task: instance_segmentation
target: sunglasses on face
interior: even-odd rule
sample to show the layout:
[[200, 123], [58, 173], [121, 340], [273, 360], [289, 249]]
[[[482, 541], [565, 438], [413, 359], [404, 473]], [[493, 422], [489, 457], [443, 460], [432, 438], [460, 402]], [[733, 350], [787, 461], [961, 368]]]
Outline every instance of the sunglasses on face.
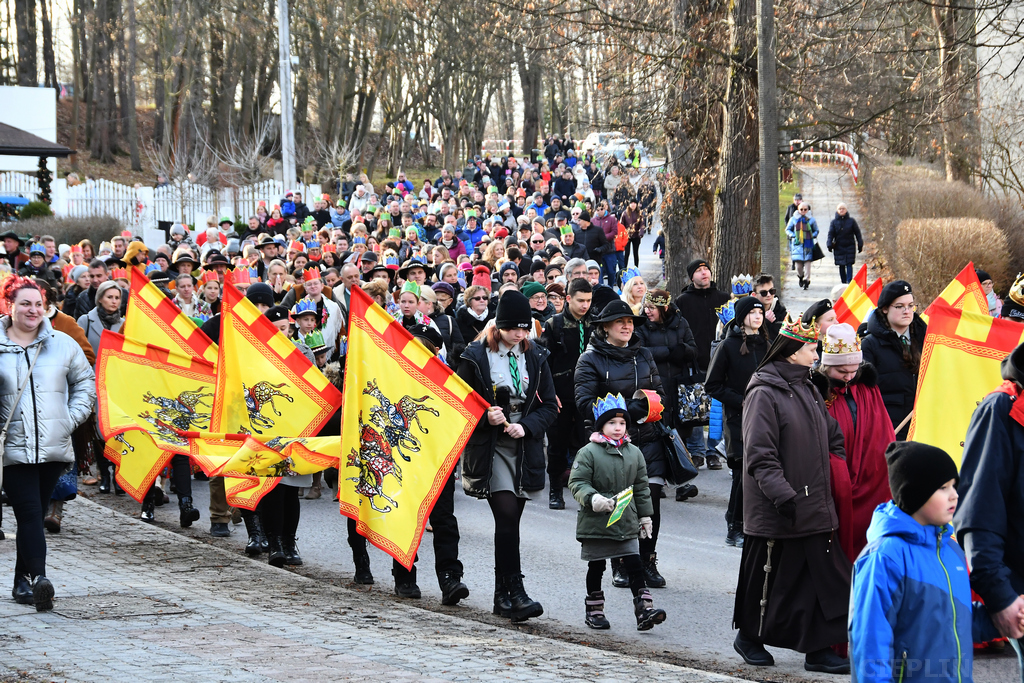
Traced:
[[775, 288], [771, 288], [771, 289], [760, 291], [757, 294], [763, 297], [766, 296], [773, 296], [777, 293]]
[[474, 296], [476, 297], [471, 297], [471, 300], [476, 301], [485, 301], [489, 298], [486, 296]]

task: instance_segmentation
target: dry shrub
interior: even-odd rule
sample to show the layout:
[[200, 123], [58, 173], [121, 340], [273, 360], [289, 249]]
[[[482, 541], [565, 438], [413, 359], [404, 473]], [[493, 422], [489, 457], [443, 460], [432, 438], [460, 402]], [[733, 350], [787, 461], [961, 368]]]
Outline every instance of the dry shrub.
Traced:
[[[1024, 209], [1016, 198], [1006, 197], [996, 203], [997, 216], [996, 223], [1006, 239], [1009, 259], [1009, 266], [1008, 275], [1012, 276], [1018, 273], [1024, 272]], [[996, 290], [1004, 296], [1012, 282], [1008, 281], [996, 284]]]
[[974, 218], [905, 219], [897, 227], [896, 257], [893, 270], [899, 278], [909, 281], [914, 288], [916, 301], [928, 305], [962, 269], [970, 261], [990, 274], [996, 283], [1006, 283], [1009, 266], [1006, 238], [993, 221]]
[[95, 216], [93, 217], [54, 217], [36, 218], [18, 222], [15, 231], [22, 235], [40, 236], [45, 235], [53, 236], [58, 244], [73, 244], [85, 239], [91, 240], [97, 247], [100, 242], [109, 240], [120, 233], [125, 228], [119, 219], [107, 216]]
[[885, 167], [873, 169], [867, 207], [871, 236], [878, 244], [879, 250], [897, 276], [901, 276], [900, 263], [896, 260], [898, 247], [902, 240], [899, 231], [901, 224], [910, 219], [972, 218], [990, 221], [997, 221], [997, 211], [991, 199], [975, 188], [962, 183], [951, 183], [935, 176], [934, 172], [918, 167]]

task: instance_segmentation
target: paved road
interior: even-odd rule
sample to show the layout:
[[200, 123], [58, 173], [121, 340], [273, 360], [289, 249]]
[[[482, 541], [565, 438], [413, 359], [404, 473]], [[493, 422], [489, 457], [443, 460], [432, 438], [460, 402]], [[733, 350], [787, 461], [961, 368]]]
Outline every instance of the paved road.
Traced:
[[[811, 284], [807, 290], [801, 290], [795, 270], [789, 269], [784, 274], [782, 301], [794, 316], [800, 313], [813, 303], [830, 296], [832, 288], [840, 283], [839, 273], [832, 254], [826, 248], [829, 223], [834, 216], [836, 207], [841, 202], [846, 203], [851, 215], [859, 220], [863, 215], [852, 178], [846, 170], [835, 166], [808, 164], [802, 164], [797, 166], [801, 194], [811, 207], [811, 214], [815, 217], [819, 227], [818, 241], [826, 257], [812, 265]], [[854, 269], [854, 273], [863, 262], [863, 254], [859, 254]]]

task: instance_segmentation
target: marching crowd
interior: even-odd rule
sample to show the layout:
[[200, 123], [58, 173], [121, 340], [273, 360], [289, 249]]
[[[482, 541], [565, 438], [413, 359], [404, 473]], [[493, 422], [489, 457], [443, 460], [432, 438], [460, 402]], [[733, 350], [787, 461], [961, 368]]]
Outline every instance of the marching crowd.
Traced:
[[[678, 295], [651, 286], [638, 271], [640, 239], [652, 226], [659, 188], [631, 163], [602, 165], [553, 139], [538, 162], [509, 158], [471, 158], [464, 169], [416, 187], [402, 174], [382, 187], [349, 176], [309, 205], [294, 191], [239, 224], [228, 216], [197, 230], [171, 225], [167, 244], [148, 250], [128, 231], [107, 241], [60, 245], [51, 237], [3, 233], [3, 316], [0, 328], [0, 419], [4, 420], [4, 493], [19, 523], [13, 599], [43, 610], [52, 608], [53, 586], [45, 575], [45, 530], [60, 531], [63, 503], [74, 498], [79, 484], [121, 494], [96, 429], [93, 367], [102, 331], [122, 328], [128, 297], [128, 268], [135, 265], [216, 343], [225, 276], [340, 389], [344, 374], [350, 293], [358, 286], [462, 377], [489, 404], [429, 517], [442, 603], [455, 605], [469, 594], [459, 557], [454, 488], [487, 501], [494, 519], [494, 612], [518, 623], [544, 613], [525, 589], [519, 551], [520, 517], [532, 493], [546, 490], [549, 508], [562, 511], [566, 486], [578, 504], [577, 535], [586, 572], [585, 622], [594, 629], [608, 629], [602, 578], [610, 559], [613, 587], [630, 588], [639, 631], [666, 620], [650, 591], [667, 585], [657, 566], [662, 501], [672, 489], [677, 502], [694, 498], [696, 470], [732, 470], [724, 541], [742, 550], [735, 602], [736, 650], [749, 665], [772, 665], [766, 645], [798, 650], [810, 671], [854, 674], [863, 680], [910, 680], [941, 663], [946, 680], [970, 680], [971, 643], [1024, 635], [1024, 571], [1019, 514], [1024, 488], [1018, 464], [1024, 421], [1013, 402], [1024, 384], [1024, 351], [1004, 360], [1004, 388], [983, 402], [968, 434], [962, 470], [940, 449], [905, 441], [926, 328], [909, 282], [890, 281], [861, 330], [837, 322], [832, 299], [823, 299], [794, 317], [783, 306], [771, 275], [739, 276], [720, 288], [704, 258], [687, 264], [689, 283]], [[303, 564], [296, 543], [301, 497], [319, 498], [325, 486], [337, 493], [338, 470], [284, 479], [253, 512], [229, 508], [220, 478], [210, 479], [210, 534], [225, 537], [240, 516], [249, 536], [246, 552], [278, 566]], [[187, 457], [176, 455], [142, 502], [141, 519], [149, 522], [175, 492], [183, 528], [201, 519], [191, 497], [193, 470]], [[817, 228], [799, 197], [789, 218], [792, 257], [803, 286]], [[850, 239], [864, 246], [855, 222], [841, 206], [834, 245], [845, 283]], [[374, 583], [365, 541], [348, 520], [356, 583]], [[393, 563], [397, 595], [420, 598], [416, 572]], [[1021, 319], [1024, 300], [1019, 283], [992, 313]], [[973, 606], [961, 543], [972, 565], [971, 581], [987, 607]], [[322, 434], [341, 433], [337, 414]]]

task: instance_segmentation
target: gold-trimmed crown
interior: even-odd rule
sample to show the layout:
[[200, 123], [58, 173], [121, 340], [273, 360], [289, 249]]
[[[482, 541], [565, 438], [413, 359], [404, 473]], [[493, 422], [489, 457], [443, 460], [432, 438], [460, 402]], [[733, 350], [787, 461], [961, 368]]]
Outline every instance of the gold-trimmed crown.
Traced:
[[841, 339], [835, 339], [827, 337], [822, 343], [822, 350], [823, 354], [840, 355], [861, 352], [861, 346], [859, 338], [855, 334], [852, 342], [847, 342]]
[[1024, 306], [1024, 274], [1018, 273], [1016, 280], [1010, 290], [1008, 295], [1011, 300], [1020, 305]]
[[644, 298], [644, 302], [650, 305], [658, 307], [666, 307], [670, 305], [671, 301], [669, 297], [653, 295], [652, 292], [647, 292]]
[[788, 313], [786, 320], [780, 332], [780, 334], [804, 343], [816, 343], [818, 340], [818, 327], [817, 323], [812, 321], [809, 325], [804, 325], [800, 319], [793, 319]]

